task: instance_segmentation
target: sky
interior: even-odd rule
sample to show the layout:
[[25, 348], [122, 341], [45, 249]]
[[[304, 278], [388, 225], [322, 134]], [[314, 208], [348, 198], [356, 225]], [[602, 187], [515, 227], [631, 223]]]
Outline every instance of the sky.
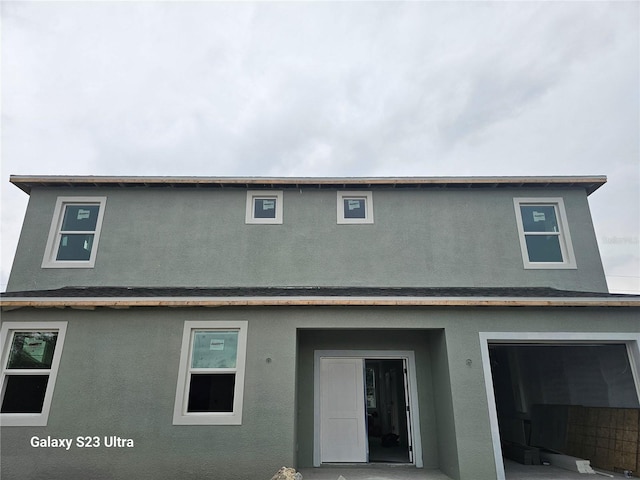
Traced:
[[5, 1], [1, 2], [1, 239], [0, 291], [5, 289], [29, 196], [9, 183], [9, 175], [279, 176], [436, 176], [607, 175], [608, 182], [588, 198], [610, 292], [640, 293], [640, 2], [428, 2], [57, 2]]

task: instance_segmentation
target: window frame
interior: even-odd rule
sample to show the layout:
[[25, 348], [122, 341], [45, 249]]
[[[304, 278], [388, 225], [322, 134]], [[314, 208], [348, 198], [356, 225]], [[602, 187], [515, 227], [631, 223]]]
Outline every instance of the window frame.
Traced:
[[[244, 386], [248, 321], [185, 321], [184, 323], [174, 409], [173, 425], [242, 425]], [[211, 373], [235, 373], [233, 412], [187, 412], [192, 367], [191, 363], [194, 333], [196, 330], [219, 331], [227, 331], [234, 330], [238, 331], [238, 339], [235, 368], [213, 369], [205, 369]], [[201, 373], [203, 369], [198, 369], [194, 374]]]
[[[372, 191], [337, 191], [337, 224], [374, 224], [373, 207], [373, 198]], [[365, 218], [346, 218], [344, 214], [344, 200], [349, 198], [358, 199], [365, 199]]]
[[[4, 400], [7, 376], [28, 375], [39, 375], [48, 374], [49, 378], [45, 392], [41, 413], [0, 413], [0, 419], [3, 426], [47, 426], [52, 400], [64, 344], [67, 326], [67, 322], [4, 322], [0, 330], [0, 337], [2, 341], [0, 348], [1, 373], [0, 378], [0, 405]], [[15, 332], [57, 332], [56, 344], [50, 369], [8, 369], [7, 365]]]
[[[95, 264], [107, 197], [86, 197], [66, 196], [57, 198], [41, 268], [93, 268]], [[65, 212], [67, 206], [72, 206], [74, 205], [96, 205], [99, 207], [95, 230], [82, 232], [86, 234], [91, 233], [94, 235], [91, 252], [89, 260], [56, 260], [63, 231], [61, 230]]]
[[[565, 208], [563, 198], [559, 197], [519, 197], [513, 199], [520, 245], [523, 261], [523, 265], [525, 269], [577, 269], [577, 267]], [[562, 257], [562, 262], [535, 262], [529, 260], [529, 254], [526, 242], [526, 235], [557, 235], [559, 240], [560, 249]], [[558, 225], [559, 232], [525, 232], [523, 222], [521, 208], [523, 206], [543, 206], [547, 207], [552, 206], [554, 209]]]
[[[248, 190], [246, 200], [246, 207], [245, 224], [283, 224], [283, 191], [279, 190]], [[275, 218], [259, 218], [255, 217], [255, 199], [276, 199]]]

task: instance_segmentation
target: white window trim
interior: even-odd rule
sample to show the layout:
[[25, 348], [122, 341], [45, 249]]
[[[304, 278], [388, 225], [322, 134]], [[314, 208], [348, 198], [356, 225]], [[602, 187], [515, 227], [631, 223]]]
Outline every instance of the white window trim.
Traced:
[[[283, 224], [283, 191], [259, 190], [249, 190], [247, 192], [245, 224]], [[255, 218], [254, 201], [256, 199], [276, 199], [276, 210], [275, 218]]]
[[[72, 197], [58, 197], [56, 203], [45, 251], [41, 267], [44, 268], [94, 268], [100, 235], [107, 197]], [[66, 205], [98, 205], [99, 209], [94, 236], [90, 258], [88, 261], [60, 261], [56, 260], [60, 238], [60, 231], [62, 224]]]
[[[564, 203], [562, 197], [529, 197], [525, 198], [513, 198], [520, 244], [523, 261], [523, 265], [525, 269], [576, 269], [577, 267]], [[527, 205], [554, 206], [559, 229], [560, 230], [558, 236], [563, 262], [530, 262], [527, 247], [520, 206], [525, 206]]]
[[[242, 418], [247, 334], [248, 321], [185, 321], [183, 333], [180, 362], [174, 408], [173, 425], [242, 425]], [[234, 400], [232, 412], [187, 412], [188, 392], [190, 383], [189, 366], [191, 357], [193, 332], [200, 329], [209, 330], [220, 330], [224, 331], [233, 330], [238, 330], [238, 341], [235, 373]]]
[[49, 414], [66, 332], [67, 322], [4, 322], [0, 330], [0, 336], [2, 340], [0, 347], [0, 360], [2, 364], [2, 371], [0, 382], [2, 393], [0, 401], [4, 400], [5, 379], [7, 375], [25, 374], [29, 369], [10, 370], [6, 368], [13, 339], [13, 332], [46, 331], [58, 332], [54, 354], [52, 361], [51, 368], [46, 370], [35, 370], [31, 369], [29, 374], [48, 373], [49, 377], [47, 384], [43, 405], [42, 412], [38, 413], [0, 413], [0, 420], [3, 426], [47, 426]]
[[[374, 224], [372, 192], [370, 191], [337, 191], [337, 224]], [[365, 218], [345, 218], [344, 213], [344, 200], [349, 198], [360, 199], [365, 199]]]

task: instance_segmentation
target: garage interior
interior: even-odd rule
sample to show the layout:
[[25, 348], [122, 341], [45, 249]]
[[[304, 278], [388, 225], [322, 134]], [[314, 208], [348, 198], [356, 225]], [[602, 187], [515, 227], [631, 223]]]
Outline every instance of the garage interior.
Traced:
[[526, 465], [540, 464], [549, 458], [549, 453], [566, 455], [590, 461], [590, 467], [613, 472], [640, 471], [638, 442], [639, 438], [640, 404], [626, 345], [622, 343], [570, 344], [521, 344], [489, 343], [489, 353], [501, 445], [504, 458]]

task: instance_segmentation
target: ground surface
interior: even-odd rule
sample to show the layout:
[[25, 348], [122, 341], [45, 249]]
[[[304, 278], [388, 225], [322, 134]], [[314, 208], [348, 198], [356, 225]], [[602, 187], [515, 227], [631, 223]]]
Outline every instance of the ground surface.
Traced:
[[[411, 466], [397, 465], [382, 465], [352, 466], [335, 466], [316, 468], [303, 468], [299, 470], [305, 480], [337, 480], [341, 474], [345, 480], [453, 480], [438, 470], [420, 469]], [[523, 465], [509, 461], [505, 461], [506, 480], [606, 480], [609, 476], [582, 474], [561, 469], [551, 466], [539, 466]], [[608, 472], [615, 479], [621, 479], [625, 478], [623, 474]], [[494, 480], [492, 479], [473, 479], [477, 480]]]

